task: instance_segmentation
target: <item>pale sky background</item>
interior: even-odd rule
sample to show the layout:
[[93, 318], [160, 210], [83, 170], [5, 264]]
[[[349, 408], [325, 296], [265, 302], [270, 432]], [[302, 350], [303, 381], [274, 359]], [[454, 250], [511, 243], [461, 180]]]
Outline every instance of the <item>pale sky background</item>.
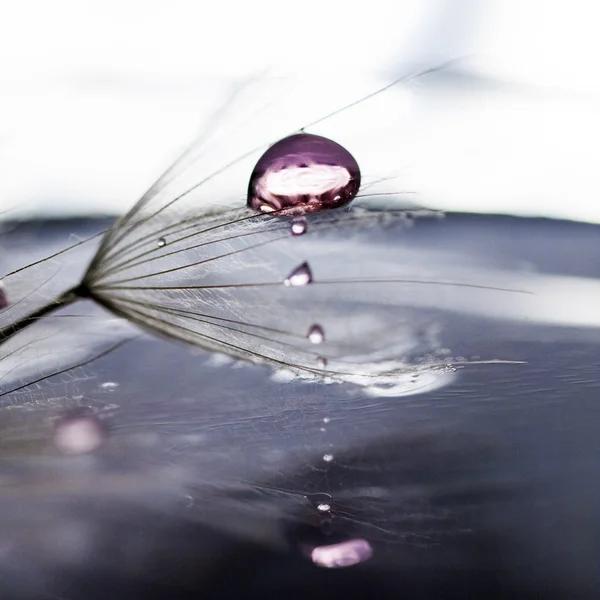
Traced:
[[[24, 0], [3, 7], [0, 28], [0, 211], [6, 216], [72, 213], [124, 213], [201, 128], [235, 83], [257, 73], [278, 83], [283, 76], [303, 93], [290, 93], [272, 110], [265, 105], [279, 102], [271, 84], [254, 85], [247, 98], [263, 109], [210, 155], [215, 166], [229, 161], [266, 132], [289, 133], [289, 124], [303, 125], [303, 115], [318, 116], [381, 87], [400, 76], [461, 57], [460, 70], [473, 76], [437, 83], [426, 80], [390, 90], [374, 102], [366, 103], [341, 122], [324, 123], [322, 131], [351, 147], [368, 177], [393, 175], [390, 190], [411, 191], [428, 207], [449, 210], [535, 215], [600, 222], [600, 78], [596, 4], [587, 0], [558, 1], [552, 0], [373, 0], [363, 3], [312, 1], [289, 3], [260, 0], [252, 2], [150, 1]], [[245, 195], [245, 182], [231, 179], [227, 194]]]

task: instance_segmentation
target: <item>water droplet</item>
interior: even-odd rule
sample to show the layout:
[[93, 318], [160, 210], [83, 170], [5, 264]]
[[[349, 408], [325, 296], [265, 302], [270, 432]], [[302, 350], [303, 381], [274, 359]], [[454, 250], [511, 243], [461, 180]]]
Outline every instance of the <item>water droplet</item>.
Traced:
[[332, 461], [333, 461], [334, 457], [332, 454], [327, 454], [323, 455], [323, 460], [328, 463]]
[[59, 419], [55, 425], [53, 441], [55, 446], [61, 453], [69, 455], [80, 455], [89, 453], [99, 449], [104, 442], [106, 437], [106, 428], [103, 422], [88, 409], [77, 409]]
[[373, 550], [370, 544], [364, 539], [356, 539], [336, 544], [316, 547], [311, 551], [311, 559], [315, 565], [327, 568], [340, 568], [352, 566], [366, 561], [371, 558], [373, 554]]
[[307, 230], [307, 223], [305, 217], [298, 217], [293, 219], [291, 226], [291, 231], [293, 236], [299, 236], [304, 234]]
[[[333, 501], [331, 495], [325, 492], [316, 492], [318, 493], [309, 494], [305, 496], [318, 511], [323, 512], [331, 510], [332, 503]], [[330, 508], [325, 509], [324, 506], [328, 506]]]
[[329, 423], [331, 421], [330, 417], [324, 417], [323, 420], [324, 423]]
[[292, 271], [284, 281], [285, 286], [303, 286], [312, 283], [313, 279], [312, 276], [312, 272], [307, 262], [304, 262], [299, 266]]
[[325, 339], [325, 333], [320, 325], [314, 325], [310, 326], [307, 337], [309, 341], [313, 344], [321, 344]]
[[158, 247], [164, 247], [167, 243], [166, 239], [164, 237], [160, 237], [158, 241]]
[[9, 304], [4, 284], [0, 280], [0, 309], [6, 308]]
[[323, 357], [318, 357], [317, 361], [319, 366], [324, 369], [325, 368], [327, 367], [328, 363], [328, 362], [327, 358]]
[[270, 212], [277, 211], [281, 214], [302, 214], [340, 207], [352, 201], [359, 190], [361, 177], [359, 167], [353, 156], [344, 148], [333, 140], [312, 134], [301, 133], [284, 138], [269, 148], [258, 161], [252, 173], [249, 185], [247, 203], [249, 207], [262, 212]]

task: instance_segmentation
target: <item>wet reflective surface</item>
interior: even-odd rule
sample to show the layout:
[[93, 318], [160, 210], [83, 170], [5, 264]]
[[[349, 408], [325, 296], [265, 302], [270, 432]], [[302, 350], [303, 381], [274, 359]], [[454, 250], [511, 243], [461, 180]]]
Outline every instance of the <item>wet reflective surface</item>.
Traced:
[[[376, 272], [379, 283], [344, 288], [338, 283], [312, 305], [303, 298], [279, 311], [261, 303], [276, 328], [295, 324], [303, 342], [314, 324], [328, 334], [317, 349], [338, 357], [331, 343], [381, 331], [374, 344], [384, 341], [386, 331], [397, 338], [397, 357], [412, 367], [403, 378], [370, 386], [361, 381], [326, 384], [319, 380], [292, 380], [273, 368], [252, 366], [143, 333], [88, 301], [79, 303], [19, 334], [0, 360], [0, 590], [6, 598], [72, 598], [327, 597], [395, 597], [596, 598], [600, 584], [598, 518], [600, 343], [598, 227], [562, 222], [448, 215], [445, 220], [417, 220], [412, 227], [376, 225], [368, 240], [319, 237], [319, 244], [298, 248], [308, 235], [292, 240], [284, 275], [309, 258], [315, 283], [291, 289], [279, 284], [285, 294], [316, 290], [326, 277], [333, 279], [352, 247]], [[51, 253], [73, 238], [95, 232], [101, 224], [68, 222], [19, 226], [2, 234], [1, 273]], [[6, 281], [15, 314], [28, 302], [71, 284], [81, 273], [94, 248], [59, 256], [39, 274]], [[57, 420], [75, 407], [89, 407], [106, 426], [107, 436], [101, 448], [81, 456], [60, 456], [53, 443]], [[382, 281], [390, 255], [403, 257], [407, 278], [478, 282], [528, 291], [520, 294], [422, 284], [388, 288]], [[373, 555], [360, 564], [332, 569], [313, 564], [312, 552], [364, 540]], [[123, 337], [131, 341], [90, 363], [27, 386], [44, 375], [92, 358]], [[452, 372], [431, 371], [431, 363], [452, 364]], [[324, 298], [335, 298], [331, 311], [325, 310]], [[339, 241], [339, 259], [328, 241]], [[516, 364], [480, 363], [496, 359]]]

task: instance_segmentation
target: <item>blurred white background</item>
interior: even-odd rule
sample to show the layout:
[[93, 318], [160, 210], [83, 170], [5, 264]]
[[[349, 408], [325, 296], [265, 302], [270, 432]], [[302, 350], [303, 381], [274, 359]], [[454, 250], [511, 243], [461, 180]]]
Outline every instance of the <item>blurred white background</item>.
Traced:
[[[600, 134], [600, 74], [596, 65], [599, 47], [594, 3], [584, 0], [567, 3], [554, 0], [405, 0], [401, 2], [371, 0], [367, 3], [308, 1], [290, 4], [272, 1], [202, 3], [198, 1], [84, 0], [27, 0], [3, 6], [0, 40], [0, 209], [6, 217], [49, 214], [123, 213], [192, 139], [235, 83], [259, 73], [266, 78], [287, 76], [313, 82], [315, 102], [322, 102], [324, 115], [337, 101], [335, 81], [344, 81], [346, 99], [356, 99], [404, 75], [461, 58], [452, 80], [397, 88], [386, 92], [385, 102], [367, 104], [355, 115], [359, 128], [372, 130], [375, 142], [368, 146], [370, 159], [382, 162], [382, 172], [395, 174], [394, 184], [401, 190], [416, 191], [421, 204], [448, 210], [534, 215], [600, 222], [599, 181], [597, 140]], [[293, 94], [285, 106], [286, 114], [302, 113], [305, 95], [293, 106]], [[224, 163], [237, 156], [236, 142], [221, 151]], [[277, 113], [268, 111], [254, 121], [277, 125]], [[262, 103], [277, 101], [266, 92]], [[282, 121], [281, 136], [289, 133]]]

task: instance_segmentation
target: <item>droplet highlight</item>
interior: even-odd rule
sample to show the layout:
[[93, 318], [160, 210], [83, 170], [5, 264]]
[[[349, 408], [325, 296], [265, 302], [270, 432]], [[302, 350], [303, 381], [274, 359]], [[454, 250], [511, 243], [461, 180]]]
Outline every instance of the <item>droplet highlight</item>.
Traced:
[[308, 340], [313, 344], [321, 344], [325, 339], [325, 334], [323, 328], [317, 324], [313, 324], [309, 329], [307, 336]]
[[293, 219], [291, 226], [291, 231], [293, 236], [299, 236], [305, 234], [307, 230], [307, 220], [303, 217], [298, 217]]
[[363, 539], [354, 539], [348, 541], [326, 546], [319, 546], [314, 548], [311, 553], [311, 558], [314, 564], [321, 567], [330, 568], [342, 568], [356, 565], [364, 562], [370, 559], [373, 555], [373, 550], [369, 542]]
[[270, 147], [257, 162], [250, 179], [247, 202], [249, 207], [265, 213], [274, 212], [299, 215], [344, 206], [353, 200], [360, 187], [361, 176], [358, 164], [354, 158], [344, 147], [330, 139], [312, 134], [301, 133], [284, 138]]
[[309, 284], [313, 282], [312, 272], [307, 262], [304, 262], [290, 273], [284, 281], [284, 285], [294, 287], [303, 286]]
[[334, 458], [334, 456], [333, 455], [328, 453], [323, 455], [323, 460], [328, 463], [332, 462]]
[[321, 503], [317, 506], [317, 510], [321, 512], [329, 512], [331, 509], [331, 505], [327, 503]]
[[162, 247], [166, 246], [167, 242], [165, 238], [163, 237], [162, 237], [158, 239], [158, 247], [162, 248]]

